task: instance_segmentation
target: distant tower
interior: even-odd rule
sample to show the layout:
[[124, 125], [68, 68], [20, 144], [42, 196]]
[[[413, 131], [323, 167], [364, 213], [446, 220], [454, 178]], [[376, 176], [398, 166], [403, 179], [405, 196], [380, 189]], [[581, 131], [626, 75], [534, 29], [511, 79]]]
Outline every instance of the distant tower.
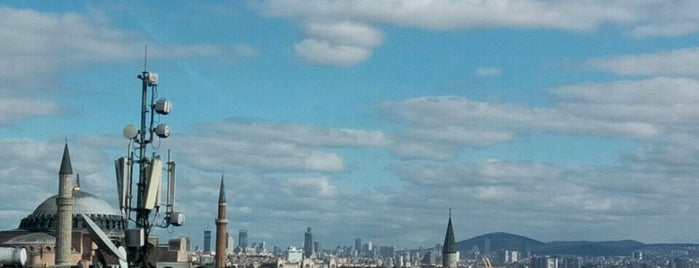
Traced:
[[308, 227], [306, 233], [305, 231], [304, 240], [304, 257], [307, 258], [312, 258], [314, 253], [313, 246], [313, 239], [311, 231], [311, 227]]
[[220, 189], [220, 193], [218, 203], [218, 217], [215, 222], [217, 230], [216, 231], [216, 259], [215, 268], [222, 268], [226, 266], [226, 262], [227, 256], [226, 252], [227, 226], [228, 222], [226, 216], [226, 200], [224, 184], [223, 175], [221, 177]]
[[449, 219], [442, 252], [443, 264], [442, 266], [445, 268], [456, 268], [457, 266], [458, 257], [456, 249], [455, 237], [454, 236], [451, 218], [451, 209], [449, 212]]
[[248, 231], [245, 229], [240, 229], [239, 231], [238, 246], [241, 250], [242, 251], [244, 252], [245, 248], [247, 248], [248, 242], [248, 235], [247, 237]]
[[55, 262], [56, 265], [70, 265], [72, 230], [72, 218], [74, 201], [72, 195], [72, 167], [67, 143], [66, 142], [64, 149], [62, 160], [59, 172], [59, 193], [56, 200], [57, 210], [57, 217], [56, 242], [55, 251], [56, 249]]
[[227, 254], [234, 254], [235, 246], [235, 239], [233, 234], [229, 233], [228, 233], [227, 237], [227, 241], [226, 245], [227, 251], [226, 249]]
[[206, 253], [210, 253], [211, 251], [211, 230], [208, 230], [208, 226], [206, 231], [205, 229], [204, 232], [204, 243], [203, 252]]

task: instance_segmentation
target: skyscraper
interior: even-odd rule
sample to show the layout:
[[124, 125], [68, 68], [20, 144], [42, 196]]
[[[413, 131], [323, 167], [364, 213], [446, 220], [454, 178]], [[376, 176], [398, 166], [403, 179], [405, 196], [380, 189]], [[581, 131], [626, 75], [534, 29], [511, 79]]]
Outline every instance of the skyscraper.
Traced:
[[227, 226], [226, 207], [226, 200], [224, 182], [222, 174], [221, 178], [219, 199], [218, 202], [218, 216], [215, 222], [217, 227], [216, 240], [216, 257], [215, 268], [222, 268], [226, 267], [226, 261], [227, 257], [226, 250]]
[[355, 241], [355, 249], [359, 255], [361, 255], [360, 252], [361, 254], [362, 243], [361, 238], [356, 238]]
[[245, 229], [240, 229], [239, 231], [238, 242], [238, 246], [243, 252], [246, 247], [247, 249], [248, 244], [248, 231]]
[[444, 243], [442, 255], [443, 262], [442, 267], [445, 268], [457, 268], [458, 255], [457, 255], [455, 239], [453, 231], [451, 216], [451, 209], [449, 215], [449, 219], [446, 233]]
[[308, 227], [304, 237], [304, 257], [307, 258], [312, 258], [314, 253], [313, 246], [313, 239], [311, 231], [311, 227]]
[[228, 233], [227, 238], [226, 249], [227, 247], [227, 254], [232, 254], [234, 253], [235, 245], [235, 239], [233, 235], [234, 234]]
[[204, 230], [204, 245], [203, 252], [207, 253], [210, 252], [211, 252], [211, 230]]

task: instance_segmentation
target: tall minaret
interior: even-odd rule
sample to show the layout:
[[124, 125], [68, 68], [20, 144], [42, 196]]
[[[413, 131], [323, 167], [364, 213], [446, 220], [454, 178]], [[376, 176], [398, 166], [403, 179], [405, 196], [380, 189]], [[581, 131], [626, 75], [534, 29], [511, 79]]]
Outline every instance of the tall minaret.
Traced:
[[216, 224], [216, 257], [215, 268], [222, 268], [226, 266], [227, 253], [226, 249], [227, 227], [228, 222], [226, 218], [226, 200], [224, 184], [223, 175], [221, 177], [219, 200], [218, 201], [218, 216], [215, 222]]
[[455, 237], [454, 236], [451, 218], [451, 208], [449, 214], [449, 220], [445, 237], [442, 254], [443, 264], [443, 268], [456, 268], [457, 266], [458, 257], [456, 249]]
[[67, 143], [66, 142], [59, 172], [59, 193], [56, 200], [57, 208], [56, 246], [55, 265], [70, 265], [72, 226], [72, 222], [73, 206], [74, 202], [72, 194], [73, 189], [72, 184], [72, 167]]

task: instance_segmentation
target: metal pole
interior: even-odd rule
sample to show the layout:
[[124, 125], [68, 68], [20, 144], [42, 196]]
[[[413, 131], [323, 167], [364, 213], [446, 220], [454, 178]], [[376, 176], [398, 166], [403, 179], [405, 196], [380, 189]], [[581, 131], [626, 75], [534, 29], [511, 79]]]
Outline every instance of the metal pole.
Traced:
[[135, 259], [135, 265], [142, 267], [146, 267], [146, 263], [148, 228], [148, 217], [149, 211], [145, 209], [144, 203], [145, 201], [146, 173], [147, 169], [146, 165], [147, 159], [146, 154], [146, 150], [148, 142], [146, 135], [148, 131], [146, 127], [146, 115], [148, 111], [147, 101], [148, 89], [148, 72], [144, 70], [141, 75], [142, 85], [141, 119], [141, 124], [139, 134], [139, 158], [138, 162], [139, 166], [139, 175], [137, 199], [137, 211], [136, 228], [143, 229], [144, 240], [146, 243], [137, 250], [137, 255]]

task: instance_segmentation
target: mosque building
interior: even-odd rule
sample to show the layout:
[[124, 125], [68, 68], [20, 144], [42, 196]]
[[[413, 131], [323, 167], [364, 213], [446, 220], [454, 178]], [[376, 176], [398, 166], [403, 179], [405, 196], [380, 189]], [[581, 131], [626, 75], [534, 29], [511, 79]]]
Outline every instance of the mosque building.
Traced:
[[[21, 220], [17, 229], [0, 231], [0, 248], [14, 249], [22, 254], [26, 262], [23, 266], [30, 266], [75, 265], [87, 268], [99, 261], [103, 265], [118, 265], [118, 259], [110, 254], [98, 252], [98, 245], [92, 238], [88, 229], [88, 225], [80, 215], [85, 214], [98, 226], [115, 245], [120, 245], [124, 238], [124, 231], [127, 227], [127, 223], [122, 216], [121, 212], [99, 197], [81, 189], [79, 173], [73, 183], [70, 154], [66, 143], [59, 173], [59, 194], [52, 196], [40, 203], [32, 213]], [[157, 262], [182, 263], [190, 260], [187, 238], [170, 239], [166, 244], [158, 245], [157, 237], [149, 237], [149, 243], [156, 245], [152, 254], [155, 259], [149, 259], [149, 264], [153, 265]], [[64, 246], [63, 250], [58, 248]]]
[[[124, 235], [124, 222], [120, 212], [112, 207], [105, 201], [94, 195], [80, 189], [78, 176], [76, 182], [72, 188], [72, 219], [69, 233], [70, 248], [67, 263], [71, 265], [79, 265], [85, 267], [91, 266], [95, 255], [96, 245], [91, 238], [87, 226], [80, 215], [85, 214], [101, 228], [112, 241], [121, 241]], [[55, 265], [58, 250], [56, 246], [58, 234], [57, 230], [59, 225], [59, 195], [54, 195], [44, 201], [29, 215], [21, 220], [17, 229], [9, 230], [0, 232], [0, 247], [15, 248], [22, 248], [26, 250], [27, 258], [26, 266]], [[60, 176], [72, 175], [72, 169], [70, 169], [70, 155], [66, 144], [61, 164]], [[59, 189], [65, 185], [59, 185]], [[71, 179], [68, 183], [73, 184]]]

